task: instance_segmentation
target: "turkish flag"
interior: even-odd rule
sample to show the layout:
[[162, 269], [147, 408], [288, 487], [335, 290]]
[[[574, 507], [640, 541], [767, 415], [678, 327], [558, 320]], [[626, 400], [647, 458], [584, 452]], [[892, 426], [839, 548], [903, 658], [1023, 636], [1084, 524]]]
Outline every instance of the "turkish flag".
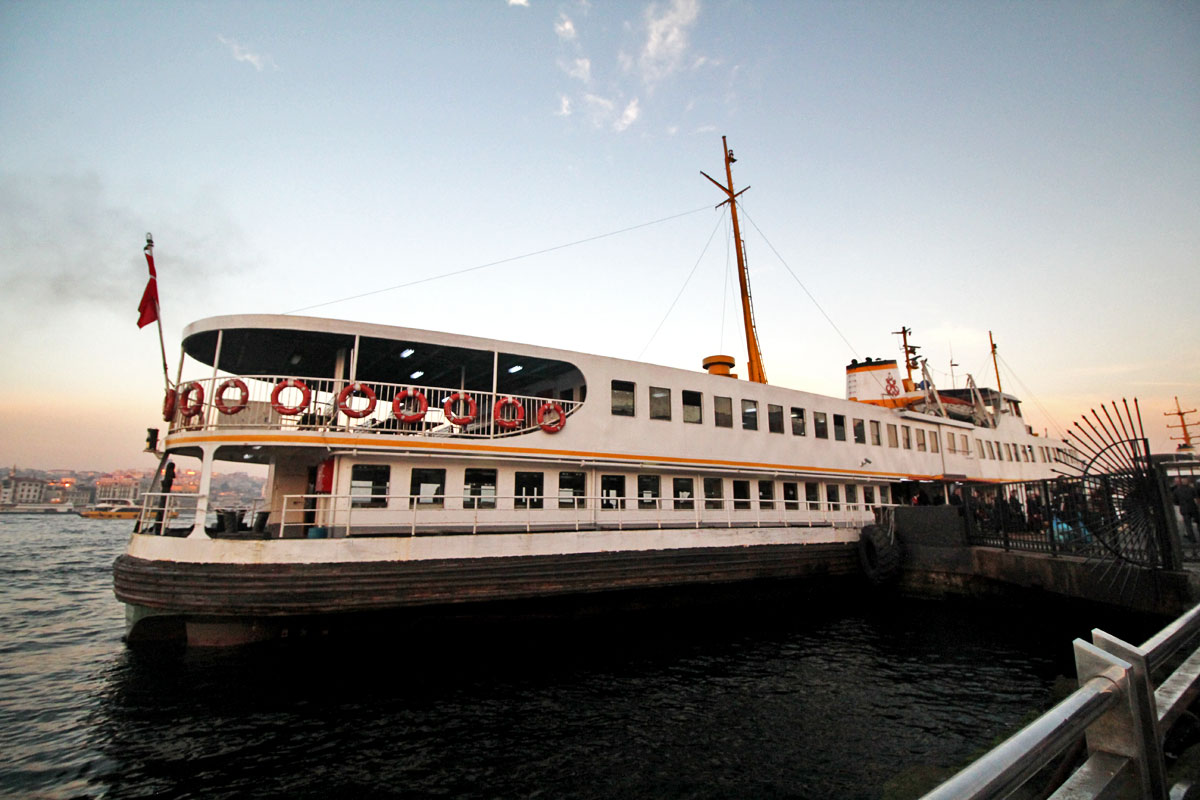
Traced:
[[159, 319], [158, 308], [159, 303], [156, 280], [156, 273], [150, 244], [145, 247], [145, 254], [149, 268], [149, 279], [138, 307], [139, 315], [137, 326], [141, 328]]

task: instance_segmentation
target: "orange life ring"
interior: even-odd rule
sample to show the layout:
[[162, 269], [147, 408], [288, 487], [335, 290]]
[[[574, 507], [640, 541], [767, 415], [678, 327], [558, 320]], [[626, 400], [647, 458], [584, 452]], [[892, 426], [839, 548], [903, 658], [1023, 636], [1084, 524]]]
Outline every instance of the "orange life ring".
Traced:
[[[230, 415], [238, 413], [247, 406], [249, 398], [249, 391], [245, 382], [239, 378], [225, 380], [218, 388], [213, 399], [214, 405], [221, 414]], [[231, 387], [238, 389], [240, 396], [238, 400], [230, 406], [226, 404], [224, 398], [225, 390]]]
[[[524, 422], [525, 416], [525, 411], [522, 405], [514, 398], [510, 396], [506, 396], [497, 401], [493, 408], [493, 419], [496, 425], [501, 428], [507, 430], [513, 430], [517, 428]], [[516, 408], [516, 415], [512, 418], [508, 418], [501, 416], [501, 410], [510, 405]]]
[[[468, 394], [464, 392], [456, 392], [448, 397], [443, 404], [443, 409], [447, 418], [452, 424], [460, 426], [465, 426], [475, 419], [478, 410], [476, 401]], [[464, 416], [459, 416], [455, 414], [453, 410], [455, 403], [461, 400], [467, 403], [468, 409], [468, 414]]]
[[[354, 382], [342, 389], [337, 400], [339, 409], [349, 417], [357, 419], [365, 417], [374, 411], [377, 401], [376, 393], [368, 386], [362, 383]], [[367, 406], [362, 409], [353, 409], [348, 404], [349, 397], [356, 391], [360, 392], [367, 398]]]
[[[428, 411], [428, 401], [425, 395], [419, 390], [405, 389], [397, 393], [393, 401], [393, 414], [400, 421], [406, 423], [412, 423], [422, 421]], [[404, 413], [404, 401], [411, 397], [416, 400], [418, 409], [415, 413]]]
[[[203, 408], [204, 394], [203, 388], [197, 382], [190, 382], [181, 387], [178, 397], [178, 407], [180, 411], [185, 419], [198, 415]], [[194, 391], [195, 397], [194, 402], [189, 402]]]
[[[271, 395], [271, 404], [274, 410], [282, 415], [291, 416], [299, 414], [308, 406], [311, 399], [311, 390], [304, 381], [297, 379], [285, 379], [275, 386]], [[298, 388], [302, 394], [301, 402], [295, 406], [284, 406], [279, 399], [281, 392], [288, 387]]]
[[[560, 431], [565, 427], [566, 415], [559, 402], [547, 401], [540, 406], [537, 416], [537, 423], [543, 430], [549, 433], [556, 433]], [[552, 411], [557, 414], [557, 422], [551, 423], [546, 421], [545, 418], [548, 411]]]
[[177, 403], [177, 393], [175, 389], [166, 389], [163, 403], [162, 414], [164, 421], [169, 422], [173, 420], [175, 414]]

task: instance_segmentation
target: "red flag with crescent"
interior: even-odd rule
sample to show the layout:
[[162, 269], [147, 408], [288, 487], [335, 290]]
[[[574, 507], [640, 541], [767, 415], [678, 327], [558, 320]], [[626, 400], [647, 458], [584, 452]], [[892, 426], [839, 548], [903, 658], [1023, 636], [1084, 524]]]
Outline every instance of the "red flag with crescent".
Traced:
[[153, 257], [153, 242], [148, 242], [144, 250], [149, 270], [149, 278], [138, 307], [139, 315], [137, 326], [141, 328], [159, 319], [158, 309], [159, 303], [156, 280], [156, 274]]

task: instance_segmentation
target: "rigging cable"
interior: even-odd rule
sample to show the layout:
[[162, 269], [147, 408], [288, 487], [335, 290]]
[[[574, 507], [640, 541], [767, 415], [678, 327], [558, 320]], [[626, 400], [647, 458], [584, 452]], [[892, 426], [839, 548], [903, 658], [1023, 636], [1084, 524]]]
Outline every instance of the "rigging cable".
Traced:
[[1059, 439], [1063, 441], [1068, 441], [1068, 436], [1065, 430], [1040, 402], [1035, 394], [1024, 384], [1007, 363], [1001, 355], [997, 354], [998, 359], [1013, 378], [1021, 387], [1026, 396], [1032, 399], [1032, 400], [1059, 435]]
[[677, 294], [652, 334], [636, 358], [640, 361], [643, 355], [655, 338], [673, 309], [676, 305], [701, 262], [711, 243], [721, 225], [722, 220], [719, 218], [695, 263]]
[[609, 232], [519, 255], [506, 258], [491, 262], [427, 277], [395, 285], [332, 300], [284, 312], [284, 314], [292, 314], [396, 290], [463, 274], [531, 257], [625, 233], [676, 219], [710, 209], [711, 205], [702, 207], [679, 213], [674, 215]]

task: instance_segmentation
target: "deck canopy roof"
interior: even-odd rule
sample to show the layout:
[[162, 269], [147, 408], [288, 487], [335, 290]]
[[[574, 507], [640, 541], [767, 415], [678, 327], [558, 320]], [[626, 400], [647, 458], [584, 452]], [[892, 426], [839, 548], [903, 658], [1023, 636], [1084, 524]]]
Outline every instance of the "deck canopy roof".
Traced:
[[[359, 381], [463, 388], [478, 391], [492, 391], [494, 361], [498, 361], [497, 390], [504, 393], [529, 394], [551, 388], [580, 386], [585, 382], [579, 369], [565, 361], [498, 350], [506, 343], [494, 343], [497, 349], [454, 345], [418, 339], [414, 336], [394, 338], [358, 334], [359, 347], [355, 376]], [[189, 357], [212, 367], [216, 356], [218, 330], [222, 332], [219, 370], [232, 374], [331, 379], [348, 379], [356, 334], [343, 330], [315, 330], [306, 318], [273, 317], [271, 327], [240, 326], [199, 328], [200, 322], [186, 330], [183, 347]], [[285, 323], [294, 318], [299, 324], [292, 328]], [[397, 333], [420, 333], [396, 328]], [[338, 376], [339, 357], [344, 365]], [[493, 343], [478, 339], [480, 345]]]

